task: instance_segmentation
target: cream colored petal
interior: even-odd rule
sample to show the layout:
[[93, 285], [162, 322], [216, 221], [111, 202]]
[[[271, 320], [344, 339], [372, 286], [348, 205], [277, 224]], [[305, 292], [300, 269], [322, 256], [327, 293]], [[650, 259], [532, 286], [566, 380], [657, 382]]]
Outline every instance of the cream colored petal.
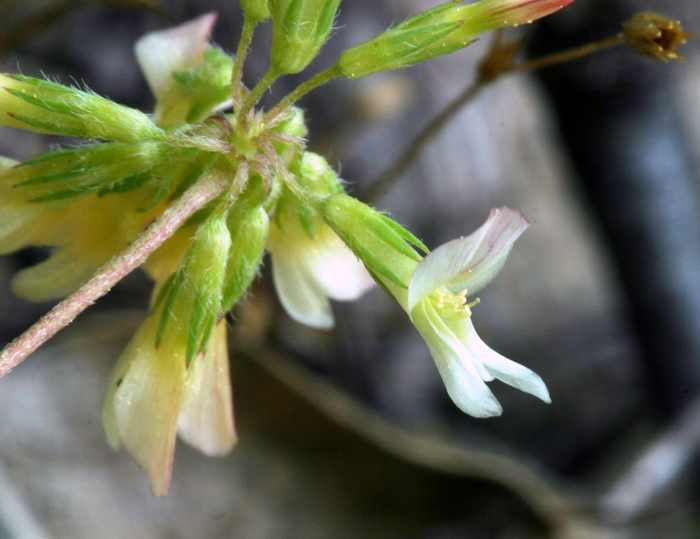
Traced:
[[285, 219], [281, 228], [276, 225], [271, 225], [268, 246], [272, 259], [273, 280], [281, 302], [289, 314], [296, 320], [307, 325], [321, 329], [333, 328], [334, 322], [331, 305], [329, 298], [342, 301], [356, 299], [375, 284], [365, 268], [339, 238], [319, 217], [316, 221], [314, 238], [309, 237], [297, 218]]
[[[46, 208], [38, 204], [33, 204], [27, 201], [28, 196], [13, 186], [15, 182], [0, 176], [0, 254], [6, 254], [30, 245], [33, 238], [43, 229], [52, 224], [42, 217], [46, 212]], [[16, 165], [16, 161], [5, 158], [0, 158], [0, 174]]]
[[49, 301], [67, 296], [92, 277], [96, 270], [108, 260], [94, 261], [79, 256], [67, 249], [61, 249], [46, 260], [36, 265], [18, 272], [12, 280], [12, 290], [15, 295], [36, 302]]
[[114, 397], [135, 357], [135, 348], [141, 345], [140, 341], [133, 337], [113, 367], [110, 373], [104, 400], [102, 411], [102, 418], [103, 426], [109, 445], [116, 450], [120, 449], [122, 445], [121, 436], [118, 429], [115, 409], [114, 404]]
[[163, 210], [162, 205], [146, 213], [136, 211], [143, 196], [137, 192], [101, 198], [95, 194], [87, 195], [68, 204], [61, 200], [61, 204], [45, 203], [35, 203], [27, 204], [29, 212], [40, 208], [41, 213], [30, 214], [32, 219], [0, 242], [0, 246], [9, 245], [17, 249], [27, 245], [55, 247], [52, 254], [46, 261], [18, 273], [13, 280], [13, 290], [18, 295], [34, 301], [44, 301], [63, 297], [91, 278], [94, 273], [127, 247], [145, 227], [152, 220]]
[[130, 357], [124, 361], [130, 362], [127, 371], [114, 393], [113, 403], [115, 423], [123, 444], [149, 478], [153, 495], [161, 497], [167, 493], [170, 482], [179, 414], [182, 400], [186, 371], [185, 366], [186, 332], [182, 330], [163, 340], [160, 347], [156, 349], [155, 342], [159, 318], [151, 315], [135, 335], [134, 342], [125, 352]]
[[319, 220], [316, 227], [317, 231], [317, 238], [309, 239], [311, 243], [305, 251], [305, 263], [322, 287], [328, 297], [340, 301], [349, 301], [356, 300], [376, 284], [364, 266], [335, 233], [326, 225]]
[[228, 351], [226, 339], [226, 322], [222, 319], [215, 326], [205, 353], [199, 354], [193, 359], [188, 371], [183, 402], [178, 422], [178, 433], [183, 440], [209, 456], [221, 456], [227, 454], [236, 443], [237, 439], [234, 427], [233, 410]]

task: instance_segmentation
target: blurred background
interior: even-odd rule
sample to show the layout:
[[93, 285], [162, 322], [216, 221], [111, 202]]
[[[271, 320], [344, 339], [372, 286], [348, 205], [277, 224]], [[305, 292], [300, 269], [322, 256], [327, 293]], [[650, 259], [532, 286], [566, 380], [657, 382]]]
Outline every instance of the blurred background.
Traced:
[[[485, 88], [440, 132], [396, 183], [379, 190], [372, 200], [432, 247], [480, 227], [492, 207], [513, 205], [534, 223], [517, 243], [502, 273], [481, 295], [472, 315], [478, 332], [493, 349], [541, 374], [551, 391], [551, 406], [497, 382], [490, 385], [506, 411], [501, 417], [481, 421], [462, 414], [450, 401], [424, 343], [397, 304], [376, 289], [355, 303], [334, 304], [338, 327], [327, 333], [303, 327], [284, 315], [272, 289], [268, 263], [249, 297], [231, 316], [231, 356], [239, 446], [227, 458], [209, 459], [178, 442], [170, 494], [165, 500], [152, 499], [145, 477], [125, 452], [114, 453], [105, 442], [99, 414], [108, 371], [146, 312], [151, 283], [141, 273], [132, 274], [75, 323], [0, 382], [0, 538], [423, 538], [700, 538], [700, 41], [692, 40], [680, 51], [688, 61], [663, 64], [618, 47], [551, 69], [506, 76]], [[0, 69], [85, 86], [116, 101], [148, 112], [154, 104], [131, 48], [143, 34], [213, 11], [220, 13], [213, 40], [227, 52], [235, 52], [242, 16], [236, 0], [3, 0], [0, 4]], [[362, 198], [426, 124], [471, 83], [491, 41], [488, 34], [463, 51], [407, 69], [354, 81], [337, 80], [313, 92], [302, 101], [310, 125], [309, 146], [340, 170], [350, 192]], [[635, 12], [651, 10], [682, 21], [687, 32], [700, 33], [700, 8], [694, 0], [578, 0], [555, 16], [505, 33], [505, 39], [524, 38], [522, 56], [536, 57], [614, 35]], [[343, 0], [336, 33], [305, 74], [281, 79], [265, 98], [268, 107], [311, 74], [333, 63], [342, 49], [365, 40], [410, 15], [436, 5], [436, 0]], [[7, 343], [52, 306], [27, 303], [9, 294], [9, 280], [17, 270], [45, 258], [46, 251], [31, 249], [0, 259], [0, 338]], [[1, 128], [0, 154], [21, 160], [67, 141]], [[243, 77], [252, 85], [266, 71], [270, 27], [261, 25]]]

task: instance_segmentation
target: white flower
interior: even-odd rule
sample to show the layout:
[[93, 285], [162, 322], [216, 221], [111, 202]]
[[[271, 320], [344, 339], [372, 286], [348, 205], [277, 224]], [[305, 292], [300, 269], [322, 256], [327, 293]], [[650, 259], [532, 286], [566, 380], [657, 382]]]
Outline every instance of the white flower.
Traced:
[[412, 321], [426, 341], [451, 398], [460, 409], [474, 417], [487, 417], [500, 415], [503, 409], [485, 383], [496, 378], [510, 385], [535, 396], [546, 402], [551, 402], [546, 386], [537, 374], [491, 350], [478, 336], [471, 321], [471, 311], [465, 296], [476, 293], [489, 283], [501, 269], [514, 242], [530, 224], [515, 210], [504, 207], [493, 211], [486, 223], [470, 236], [449, 242], [430, 253], [417, 266], [411, 278], [407, 291], [394, 286], [392, 290], [409, 314]]
[[268, 249], [271, 254], [273, 281], [282, 305], [291, 317], [301, 323], [320, 329], [330, 329], [335, 325], [329, 298], [340, 301], [348, 301], [357, 299], [374, 284], [365, 267], [319, 216], [315, 218], [314, 237], [310, 237], [297, 216], [284, 214], [279, 217], [280, 224], [271, 223], [268, 241]]

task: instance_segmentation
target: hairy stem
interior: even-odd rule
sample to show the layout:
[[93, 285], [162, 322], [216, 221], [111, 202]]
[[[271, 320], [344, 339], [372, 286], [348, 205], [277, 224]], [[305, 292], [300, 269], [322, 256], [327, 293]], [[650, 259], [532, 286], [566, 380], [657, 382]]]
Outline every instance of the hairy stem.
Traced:
[[231, 90], [234, 106], [237, 110], [243, 107], [243, 100], [246, 96], [242, 83], [242, 78], [243, 66], [248, 53], [257, 21], [245, 16], [241, 36], [236, 54], [232, 71], [231, 82]]
[[339, 69], [335, 65], [319, 73], [299, 86], [289, 94], [265, 115], [264, 121], [267, 126], [274, 126], [289, 106], [293, 104], [310, 91], [324, 84], [334, 78], [340, 75]]
[[240, 110], [236, 113], [240, 121], [245, 121], [246, 115], [258, 102], [265, 91], [269, 89], [279, 76], [276, 72], [270, 69], [256, 85], [251, 91]]
[[6, 347], [0, 354], [0, 378], [7, 374], [45, 342], [70, 323], [83, 311], [111, 289], [115, 284], [145, 261], [151, 253], [161, 245], [190, 217], [199, 209], [218, 195], [227, 187], [228, 183], [218, 175], [200, 180], [137, 237], [135, 241], [123, 252], [115, 257], [86, 283], [60, 303], [25, 332]]

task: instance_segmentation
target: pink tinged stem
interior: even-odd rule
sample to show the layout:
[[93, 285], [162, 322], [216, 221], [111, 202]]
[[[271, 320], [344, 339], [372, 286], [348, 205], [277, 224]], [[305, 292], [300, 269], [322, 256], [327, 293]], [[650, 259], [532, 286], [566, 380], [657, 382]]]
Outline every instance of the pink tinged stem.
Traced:
[[86, 283], [62, 301], [24, 333], [8, 345], [0, 354], [0, 378], [7, 374], [45, 342], [70, 323], [83, 311], [108, 292], [114, 285], [144, 262], [148, 256], [164, 243], [190, 217], [198, 210], [225, 190], [228, 184], [224, 179], [218, 176], [211, 176], [198, 182], [192, 187], [136, 238], [130, 247], [115, 257]]

